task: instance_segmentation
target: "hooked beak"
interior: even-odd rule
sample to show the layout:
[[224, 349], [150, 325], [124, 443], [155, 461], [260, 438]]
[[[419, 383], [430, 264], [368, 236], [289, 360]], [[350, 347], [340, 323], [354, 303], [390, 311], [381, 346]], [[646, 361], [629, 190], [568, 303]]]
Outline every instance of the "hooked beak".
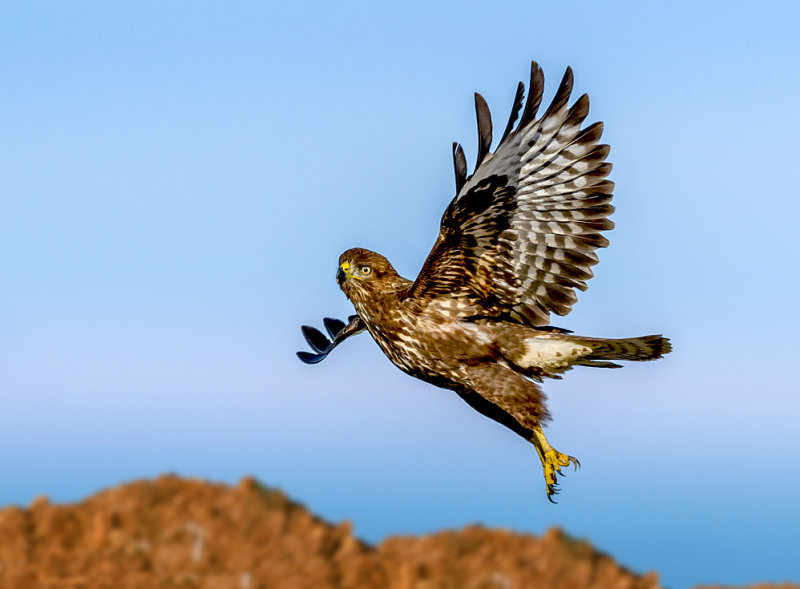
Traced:
[[350, 266], [349, 262], [343, 262], [340, 266], [336, 274], [336, 280], [339, 286], [341, 287], [347, 279], [354, 277], [349, 271], [350, 270]]

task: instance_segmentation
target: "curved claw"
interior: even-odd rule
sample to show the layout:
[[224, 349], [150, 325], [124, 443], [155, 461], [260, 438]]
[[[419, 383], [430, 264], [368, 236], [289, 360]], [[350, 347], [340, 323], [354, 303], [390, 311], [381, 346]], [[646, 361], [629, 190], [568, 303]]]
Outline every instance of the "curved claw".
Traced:
[[574, 468], [574, 471], [578, 471], [576, 470], [581, 467], [579, 460], [576, 458], [572, 456], [568, 456], [569, 461], [573, 464]]
[[559, 490], [556, 483], [547, 485], [547, 499], [554, 504], [558, 503], [552, 498], [559, 493]]

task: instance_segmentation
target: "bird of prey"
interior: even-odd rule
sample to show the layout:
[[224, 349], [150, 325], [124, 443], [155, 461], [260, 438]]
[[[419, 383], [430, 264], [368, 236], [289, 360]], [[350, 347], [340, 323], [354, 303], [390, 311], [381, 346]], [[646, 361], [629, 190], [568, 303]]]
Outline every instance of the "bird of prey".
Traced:
[[597, 261], [596, 249], [609, 245], [602, 232], [613, 228], [611, 199], [614, 184], [606, 179], [613, 167], [606, 161], [610, 146], [599, 143], [603, 127], [600, 122], [583, 127], [590, 105], [585, 94], [569, 105], [574, 75], [568, 67], [549, 107], [537, 118], [544, 82], [542, 69], [533, 61], [527, 101], [523, 82], [519, 82], [510, 116], [495, 151], [491, 152], [492, 126], [488, 105], [480, 94], [475, 94], [479, 141], [476, 165], [469, 177], [463, 148], [453, 143], [456, 195], [442, 215], [439, 236], [415, 281], [401, 277], [383, 255], [361, 248], [348, 249], [340, 256], [336, 280], [357, 311], [346, 323], [329, 317], [323, 320], [330, 339], [311, 326], [301, 328], [313, 352], [298, 352], [299, 359], [310, 364], [320, 362], [342, 341], [366, 329], [387, 357], [405, 373], [437, 386], [453, 390], [477, 411], [505, 426], [535, 446], [542, 464], [548, 499], [553, 500], [563, 467], [579, 466], [578, 460], [551, 447], [541, 428], [550, 418], [540, 384], [545, 377], [555, 378], [575, 366], [618, 368], [617, 360], [652, 361], [671, 351], [669, 340], [661, 335], [616, 339], [584, 337], [550, 325], [550, 314], [567, 315], [576, 301], [576, 288], [583, 291]]

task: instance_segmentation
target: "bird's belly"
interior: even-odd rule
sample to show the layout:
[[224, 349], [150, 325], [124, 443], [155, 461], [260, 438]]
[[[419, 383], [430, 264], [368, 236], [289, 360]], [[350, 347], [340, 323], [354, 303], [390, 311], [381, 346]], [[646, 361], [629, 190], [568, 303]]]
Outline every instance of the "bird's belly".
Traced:
[[481, 334], [470, 324], [453, 324], [445, 325], [423, 321], [419, 321], [414, 324], [397, 330], [390, 334], [375, 330], [373, 337], [387, 357], [399, 368], [410, 375], [441, 386], [451, 387], [453, 382], [461, 381], [467, 364], [486, 357], [490, 352], [489, 340]]

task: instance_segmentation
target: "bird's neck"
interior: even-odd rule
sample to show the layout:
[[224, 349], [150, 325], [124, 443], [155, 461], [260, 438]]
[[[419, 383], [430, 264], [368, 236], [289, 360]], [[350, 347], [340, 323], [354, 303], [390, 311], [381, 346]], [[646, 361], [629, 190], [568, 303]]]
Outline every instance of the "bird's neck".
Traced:
[[379, 328], [396, 317], [397, 313], [402, 312], [402, 300], [410, 287], [411, 282], [397, 275], [396, 280], [388, 281], [380, 285], [380, 288], [360, 289], [347, 294], [361, 318]]

